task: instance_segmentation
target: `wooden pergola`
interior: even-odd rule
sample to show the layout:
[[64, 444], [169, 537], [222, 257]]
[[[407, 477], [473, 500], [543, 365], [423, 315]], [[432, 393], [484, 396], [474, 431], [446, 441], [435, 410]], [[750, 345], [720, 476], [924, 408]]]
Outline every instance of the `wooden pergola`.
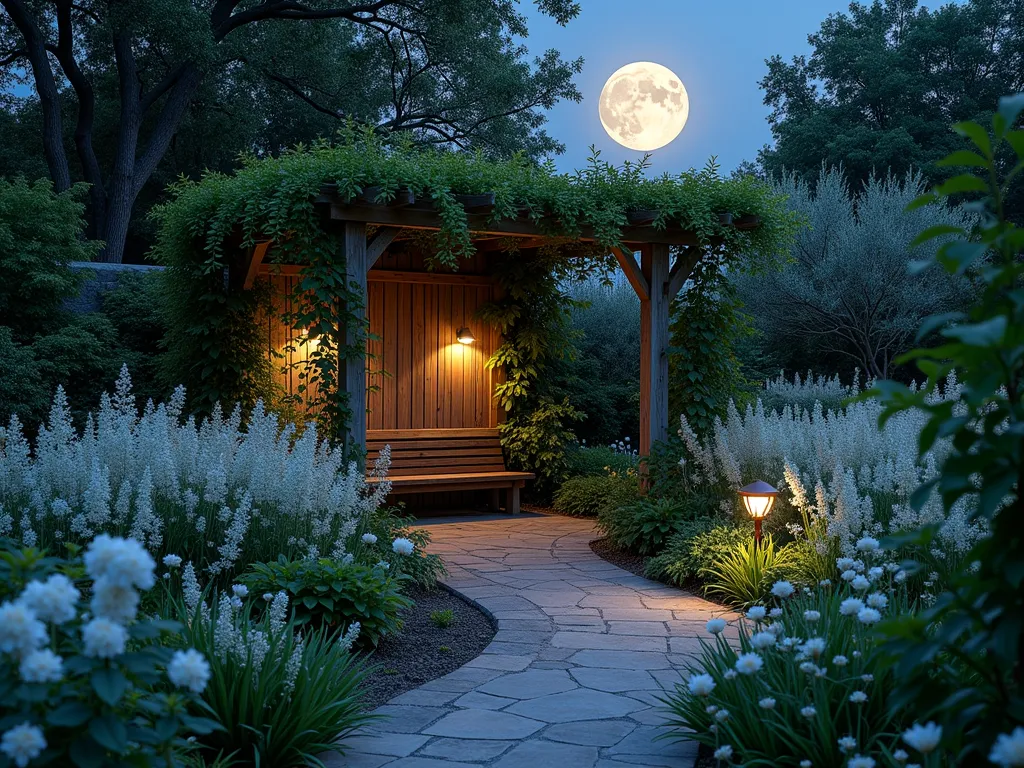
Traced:
[[[622, 246], [611, 251], [640, 300], [641, 322], [639, 451], [647, 456], [655, 442], [668, 439], [669, 307], [704, 253], [722, 243], [700, 239], [693, 231], [669, 222], [657, 226], [659, 211], [631, 211], [621, 237]], [[358, 285], [372, 316], [375, 299], [368, 294], [368, 284], [404, 282], [483, 286], [487, 281], [486, 269], [442, 275], [389, 263], [389, 249], [412, 230], [441, 231], [440, 213], [430, 201], [419, 200], [408, 190], [400, 190], [386, 205], [374, 202], [382, 196], [379, 188], [368, 188], [356, 199], [344, 200], [333, 185], [325, 185], [316, 201], [328, 225], [339, 228], [349, 284]], [[516, 219], [494, 220], [495, 194], [455, 195], [466, 211], [468, 227], [481, 264], [498, 249], [507, 248], [506, 238], [515, 238], [521, 251], [556, 243], [564, 246], [568, 238], [549, 234], [558, 227], [523, 210]], [[364, 365], [342, 362], [339, 381], [344, 383], [353, 417], [350, 427], [352, 444], [367, 448], [367, 372]], [[301, 266], [273, 263], [267, 258], [271, 243], [262, 243], [253, 250], [246, 270], [245, 287], [251, 287], [257, 279], [297, 273]], [[445, 430], [418, 430], [419, 423], [402, 418], [388, 423], [389, 431], [382, 431], [379, 418], [371, 436], [371, 450], [386, 438], [397, 438], [402, 432], [422, 438]], [[489, 421], [478, 423], [445, 422], [449, 433], [470, 437], [474, 428], [495, 427], [502, 416], [494, 405]], [[754, 216], [736, 217], [725, 211], [718, 216], [720, 225], [743, 230], [757, 228], [761, 222]], [[586, 244], [597, 243], [594, 232], [584, 228], [570, 241]], [[443, 314], [441, 303], [428, 299], [423, 313]], [[419, 441], [417, 456], [430, 456], [426, 442]], [[360, 330], [352, 327], [345, 331], [351, 345]], [[493, 382], [489, 377], [483, 386], [493, 395]], [[384, 351], [396, 341], [384, 339]], [[401, 390], [392, 399], [403, 399]], [[371, 329], [377, 320], [370, 316]]]

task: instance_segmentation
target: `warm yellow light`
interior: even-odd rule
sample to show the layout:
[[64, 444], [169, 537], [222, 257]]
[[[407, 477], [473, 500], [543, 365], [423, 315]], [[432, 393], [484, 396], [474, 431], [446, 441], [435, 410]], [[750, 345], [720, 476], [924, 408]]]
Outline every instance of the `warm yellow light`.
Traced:
[[468, 327], [463, 327], [458, 330], [457, 335], [457, 340], [461, 343], [466, 345], [471, 344], [476, 340], [474, 335]]
[[778, 492], [775, 488], [762, 481], [756, 481], [739, 490], [744, 505], [749, 515], [756, 520], [763, 519], [771, 510]]

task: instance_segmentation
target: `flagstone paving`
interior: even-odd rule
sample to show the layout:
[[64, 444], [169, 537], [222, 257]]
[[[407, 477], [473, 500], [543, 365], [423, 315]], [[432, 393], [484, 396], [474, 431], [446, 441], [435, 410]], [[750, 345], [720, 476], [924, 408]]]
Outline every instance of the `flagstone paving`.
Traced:
[[626, 768], [636, 765], [692, 768], [697, 752], [697, 742], [655, 739], [666, 731], [658, 697], [682, 680], [680, 670], [698, 649], [707, 619], [724, 614], [721, 607], [684, 592], [631, 574], [597, 557], [588, 545], [598, 535], [591, 521], [554, 516], [524, 514], [518, 517], [460, 520], [430, 525], [432, 551], [442, 555], [451, 574], [444, 582], [492, 614], [499, 630], [485, 652], [456, 671], [399, 696], [375, 711], [388, 717], [346, 742], [346, 755], [321, 755], [327, 768], [466, 768], [485, 765], [497, 768]]

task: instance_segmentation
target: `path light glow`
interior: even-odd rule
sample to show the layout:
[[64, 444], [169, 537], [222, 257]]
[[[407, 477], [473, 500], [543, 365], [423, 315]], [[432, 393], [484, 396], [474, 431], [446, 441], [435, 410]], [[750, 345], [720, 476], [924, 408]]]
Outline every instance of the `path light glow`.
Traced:
[[639, 151], [651, 151], [665, 146], [675, 139], [683, 129], [688, 117], [689, 109], [688, 94], [679, 77], [665, 66], [650, 62], [635, 62], [624, 66], [611, 75], [602, 90], [599, 101], [599, 115], [603, 126], [611, 138], [627, 148]]
[[770, 511], [779, 492], [773, 487], [764, 481], [758, 480], [740, 489], [739, 493], [749, 515], [753, 518], [755, 527], [755, 541], [758, 546], [761, 541], [761, 522]]

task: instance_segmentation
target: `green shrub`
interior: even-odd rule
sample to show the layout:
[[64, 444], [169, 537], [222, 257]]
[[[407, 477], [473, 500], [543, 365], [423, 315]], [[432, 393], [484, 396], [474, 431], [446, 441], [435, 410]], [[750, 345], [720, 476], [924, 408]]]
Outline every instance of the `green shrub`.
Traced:
[[703, 570], [700, 575], [707, 579], [705, 593], [719, 596], [731, 605], [746, 606], [759, 602], [767, 596], [773, 582], [787, 577], [791, 572], [796, 559], [791, 548], [787, 546], [778, 547], [770, 534], [764, 536], [760, 545], [756, 547], [753, 537], [735, 547], [720, 559]]
[[401, 579], [382, 567], [370, 567], [355, 563], [345, 564], [328, 559], [288, 561], [282, 554], [276, 562], [255, 563], [239, 581], [257, 595], [285, 591], [291, 599], [296, 624], [338, 631], [357, 621], [361, 624], [360, 644], [376, 646], [383, 636], [396, 633], [402, 628], [400, 612], [412, 605], [412, 601], [400, 593]]
[[50, 398], [33, 348], [29, 345], [22, 345], [15, 340], [10, 328], [0, 326], [0, 423], [6, 428], [12, 415], [16, 415], [22, 424], [31, 427], [44, 419], [50, 403]]
[[663, 551], [646, 563], [646, 575], [650, 578], [682, 586], [699, 578], [701, 573], [753, 536], [752, 525], [738, 526], [731, 523], [723, 523], [720, 516], [703, 516], [681, 522], [678, 532], [669, 538]]
[[583, 476], [573, 477], [565, 481], [555, 493], [552, 505], [554, 510], [560, 514], [576, 517], [595, 517], [604, 507], [626, 504], [638, 497], [638, 484], [635, 477], [629, 477], [602, 475], [604, 476]]
[[636, 472], [638, 464], [638, 457], [604, 446], [589, 447], [583, 446], [566, 450], [567, 471], [570, 477], [583, 476], [605, 476], [610, 474], [623, 475]]
[[[399, 507], [381, 507], [364, 517], [364, 521], [347, 542], [347, 551], [353, 553], [356, 562], [371, 566], [383, 561], [389, 563], [392, 575], [407, 575], [416, 585], [424, 589], [433, 589], [441, 577], [448, 574], [440, 555], [426, 553], [431, 534], [424, 528], [414, 528], [415, 518], [401, 516]], [[397, 538], [406, 538], [416, 546], [412, 555], [396, 555], [392, 549], [392, 542]], [[369, 532], [378, 540], [372, 544], [365, 543], [362, 537]]]
[[229, 597], [223, 596], [208, 608], [198, 604], [191, 608], [178, 605], [185, 625], [184, 640], [204, 654], [210, 665], [211, 676], [203, 695], [204, 711], [225, 729], [198, 737], [202, 755], [214, 759], [231, 756], [237, 764], [263, 766], [317, 765], [316, 754], [337, 749], [337, 742], [374, 718], [364, 711], [360, 687], [368, 672], [350, 652], [354, 632], [340, 638], [325, 626], [313, 631], [302, 629], [296, 618], [286, 619], [287, 603], [274, 604], [258, 618], [250, 615], [251, 602], [241, 609], [233, 609]]
[[119, 275], [117, 287], [102, 296], [102, 313], [115, 328], [120, 346], [118, 353], [132, 374], [134, 390], [143, 403], [148, 399], [159, 401], [168, 393], [158, 384], [157, 355], [167, 326], [161, 310], [165, 285], [162, 272], [125, 272]]
[[629, 504], [618, 506], [608, 506], [601, 510], [598, 519], [598, 525], [615, 546], [643, 555], [649, 555], [661, 550], [670, 536], [678, 531], [684, 519], [685, 507], [678, 500], [644, 498]]
[[439, 628], [443, 629], [451, 626], [455, 619], [454, 611], [450, 609], [432, 611], [429, 617], [432, 623]]

